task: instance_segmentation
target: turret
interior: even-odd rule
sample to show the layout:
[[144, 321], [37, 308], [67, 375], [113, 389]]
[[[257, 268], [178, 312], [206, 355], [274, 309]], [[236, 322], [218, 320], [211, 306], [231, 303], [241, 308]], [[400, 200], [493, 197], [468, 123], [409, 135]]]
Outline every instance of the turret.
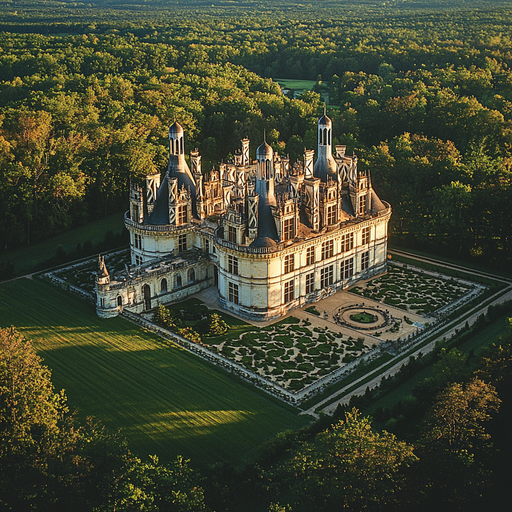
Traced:
[[103, 256], [99, 255], [98, 258], [99, 269], [98, 270], [97, 277], [96, 281], [98, 285], [105, 285], [110, 283], [110, 276], [108, 270], [106, 266], [105, 261]]
[[318, 120], [318, 156], [314, 166], [314, 176], [321, 179], [322, 182], [327, 182], [329, 177], [333, 178], [337, 175], [336, 170], [336, 163], [332, 154], [332, 122], [325, 114]]

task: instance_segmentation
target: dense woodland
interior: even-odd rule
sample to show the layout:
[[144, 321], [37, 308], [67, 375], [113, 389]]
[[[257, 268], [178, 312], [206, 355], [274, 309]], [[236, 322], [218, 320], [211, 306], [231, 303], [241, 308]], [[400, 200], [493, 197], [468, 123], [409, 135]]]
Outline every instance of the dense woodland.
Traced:
[[[322, 110], [321, 91], [329, 94], [336, 143], [344, 143], [360, 157], [361, 166], [371, 169], [373, 181], [381, 197], [393, 205], [392, 243], [483, 261], [505, 269], [512, 259], [511, 171], [512, 131], [512, 11], [491, 2], [486, 10], [458, 10], [456, 1], [447, 9], [427, 9], [421, 4], [405, 2], [389, 8], [322, 2], [317, 9], [302, 7], [293, 12], [287, 5], [272, 13], [252, 2], [236, 16], [237, 9], [186, 10], [159, 11], [157, 6], [150, 14], [135, 3], [132, 11], [94, 9], [57, 2], [45, 12], [38, 2], [2, 3], [0, 67], [0, 236], [3, 250], [40, 240], [89, 220], [126, 207], [128, 180], [167, 166], [166, 129], [176, 118], [186, 129], [188, 151], [199, 147], [208, 168], [231, 155], [246, 134], [253, 142], [253, 150], [260, 143], [264, 129], [275, 149], [301, 159], [304, 148], [316, 148], [316, 121]], [[317, 79], [317, 92], [308, 90], [295, 99], [283, 95], [273, 78]], [[105, 2], [106, 9], [117, 4]]]
[[[82, 3], [0, 0], [0, 251], [35, 242], [126, 207], [129, 180], [167, 167], [167, 127], [176, 119], [185, 127], [187, 151], [199, 147], [208, 169], [231, 155], [246, 134], [256, 149], [266, 129], [267, 140], [279, 151], [300, 159], [304, 148], [316, 148], [316, 121], [323, 108], [321, 94], [329, 93], [328, 115], [333, 119], [335, 140], [358, 154], [360, 165], [370, 170], [378, 195], [392, 204], [391, 242], [506, 268], [512, 263], [512, 10], [509, 2], [351, 2], [321, 1], [317, 4], [258, 2], [189, 2], [139, 1]], [[454, 350], [435, 353], [434, 377], [415, 388], [415, 401], [395, 411], [380, 411], [375, 419], [390, 432], [372, 430], [371, 420], [354, 410], [339, 411], [334, 426], [325, 418], [305, 431], [286, 433], [261, 448], [257, 460], [238, 468], [222, 465], [198, 471], [181, 459], [171, 466], [135, 458], [120, 436], [94, 424], [76, 425], [63, 395], [53, 389], [49, 375], [26, 340], [9, 328], [0, 332], [0, 504], [10, 510], [198, 510], [253, 511], [410, 510], [467, 510], [492, 506], [499, 511], [507, 491], [507, 428], [511, 415], [511, 337], [496, 343], [481, 357], [465, 356]], [[281, 94], [276, 78], [312, 79], [318, 85], [296, 97]]]

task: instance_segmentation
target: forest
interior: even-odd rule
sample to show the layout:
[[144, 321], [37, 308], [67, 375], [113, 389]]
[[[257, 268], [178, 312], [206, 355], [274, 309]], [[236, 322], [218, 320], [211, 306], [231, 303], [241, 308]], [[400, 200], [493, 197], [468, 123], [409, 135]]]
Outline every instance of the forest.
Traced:
[[[57, 22], [50, 6], [46, 12], [38, 2], [6, 2], [0, 22], [0, 194], [2, 251], [40, 240], [125, 207], [129, 181], [155, 170], [166, 171], [166, 130], [175, 118], [185, 127], [187, 151], [199, 148], [208, 169], [229, 158], [245, 135], [253, 141], [253, 152], [265, 132], [276, 150], [300, 159], [305, 148], [316, 148], [316, 120], [322, 111], [324, 94], [329, 95], [328, 114], [333, 120], [335, 143], [343, 143], [359, 156], [360, 165], [370, 170], [378, 194], [392, 205], [391, 243], [404, 247], [420, 248], [505, 268], [511, 263], [511, 165], [512, 129], [511, 10], [491, 2], [488, 9], [431, 9], [412, 3], [376, 9], [371, 3], [335, 10], [328, 1], [314, 9], [255, 13], [252, 3], [236, 17], [237, 9], [196, 11], [183, 9], [165, 14], [157, 9], [144, 17], [134, 4], [134, 11], [117, 10], [109, 22], [99, 16], [99, 6], [93, 22], [85, 23], [90, 9], [55, 2], [64, 11]], [[280, 77], [316, 80], [315, 90], [283, 95], [277, 81]], [[23, 5], [28, 6], [23, 16], [13, 15]]]
[[[512, 262], [512, 11], [508, 1], [323, 1], [315, 2], [154, 0], [78, 2], [30, 0], [0, 0], [0, 257], [8, 260], [11, 249], [32, 244], [127, 207], [129, 182], [154, 171], [165, 172], [167, 161], [167, 128], [176, 118], [186, 129], [186, 152], [199, 148], [207, 170], [230, 158], [244, 136], [251, 138], [253, 152], [265, 134], [275, 150], [300, 160], [305, 149], [316, 149], [316, 124], [328, 95], [327, 111], [334, 124], [334, 144], [346, 144], [349, 154], [357, 153], [361, 167], [369, 170], [379, 196], [393, 206], [389, 242], [396, 247], [419, 249], [507, 270]], [[377, 418], [389, 431], [375, 429], [371, 419], [351, 407], [302, 431], [285, 433], [261, 447], [257, 459], [238, 468], [223, 464], [197, 471], [193, 461], [177, 460], [172, 466], [136, 458], [121, 437], [95, 424], [77, 425], [63, 394], [53, 389], [50, 374], [26, 340], [12, 328], [0, 331], [0, 457], [0, 502], [6, 510], [116, 510], [231, 511], [244, 510], [284, 512], [347, 510], [470, 510], [493, 506], [496, 511], [507, 492], [509, 442], [505, 434], [511, 413], [511, 336], [492, 345], [483, 355], [464, 356], [455, 349], [435, 354], [434, 375], [415, 389], [416, 402], [398, 412], [380, 411]], [[277, 79], [314, 79], [314, 90], [282, 92]], [[3, 269], [3, 278], [15, 273], [15, 260]]]

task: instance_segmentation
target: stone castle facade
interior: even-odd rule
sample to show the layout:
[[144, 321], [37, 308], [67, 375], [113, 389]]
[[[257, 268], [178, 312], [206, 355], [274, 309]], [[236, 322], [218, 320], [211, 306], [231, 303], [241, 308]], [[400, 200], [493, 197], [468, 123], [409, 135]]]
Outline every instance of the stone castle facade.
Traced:
[[380, 200], [373, 189], [369, 173], [359, 171], [356, 156], [346, 156], [344, 146], [336, 146], [333, 154], [331, 120], [325, 115], [318, 120], [318, 146], [316, 162], [313, 150], [306, 150], [303, 161], [291, 165], [288, 159], [276, 154], [265, 141], [257, 148], [255, 161], [250, 160], [249, 140], [244, 138], [232, 161], [205, 175], [201, 169], [201, 158], [197, 150], [190, 153], [190, 168], [185, 160], [183, 128], [176, 122], [169, 129], [169, 167], [163, 178], [158, 174], [148, 175], [144, 184], [131, 183], [129, 211], [125, 215], [125, 224], [130, 233], [131, 266], [112, 276], [101, 256], [96, 286], [98, 316], [115, 317], [125, 308], [138, 314], [159, 305], [182, 299], [207, 287], [216, 286], [221, 306], [241, 316], [255, 320], [268, 320], [282, 316], [292, 309], [313, 302], [344, 288], [385, 271], [387, 264], [387, 227], [391, 212], [390, 205]]

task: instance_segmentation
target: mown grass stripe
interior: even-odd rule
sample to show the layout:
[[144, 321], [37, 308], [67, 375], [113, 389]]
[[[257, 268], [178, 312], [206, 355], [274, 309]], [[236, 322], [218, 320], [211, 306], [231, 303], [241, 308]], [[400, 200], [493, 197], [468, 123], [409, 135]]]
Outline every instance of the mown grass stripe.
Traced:
[[304, 426], [308, 421], [288, 406], [282, 405], [222, 370], [120, 318], [103, 320], [96, 316], [94, 307], [44, 282], [22, 279], [14, 282], [0, 284], [0, 326], [14, 325], [32, 340], [52, 372], [55, 388], [65, 388], [70, 406], [79, 408], [79, 419], [92, 414], [112, 429], [122, 428], [132, 448], [141, 455], [155, 453], [166, 461], [180, 453], [199, 464], [222, 460], [237, 461], [271, 436], [282, 430]]

